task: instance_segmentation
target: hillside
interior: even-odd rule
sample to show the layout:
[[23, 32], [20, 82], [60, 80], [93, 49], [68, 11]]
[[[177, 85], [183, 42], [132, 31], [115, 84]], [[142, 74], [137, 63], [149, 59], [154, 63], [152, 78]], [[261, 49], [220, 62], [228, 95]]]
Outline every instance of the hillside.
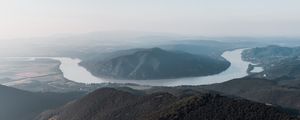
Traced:
[[244, 60], [256, 63], [264, 68], [264, 71], [258, 74], [253, 75], [254, 77], [270, 79], [271, 80], [295, 80], [300, 78], [299, 73], [300, 75], [299, 67], [300, 69], [300, 63], [299, 59], [300, 53], [300, 47], [291, 47], [271, 46], [266, 46], [268, 47], [264, 47], [249, 49], [244, 51], [242, 54]]
[[278, 81], [263, 79], [247, 77], [243, 78], [231, 80], [227, 82], [217, 84], [202, 86], [194, 87], [190, 87], [190, 89], [194, 88], [195, 89], [199, 88], [203, 89], [212, 90], [224, 93], [227, 95], [231, 95], [238, 96], [254, 101], [262, 103], [266, 103], [275, 105], [279, 105], [286, 108], [291, 108], [296, 110], [298, 110], [293, 112], [295, 112], [300, 111], [300, 88], [287, 86], [285, 85], [281, 85], [281, 81]]
[[192, 95], [190, 90], [187, 94], [182, 90], [182, 94], [174, 95], [170, 93], [162, 92], [157, 92], [149, 94], [136, 94], [109, 88], [104, 88], [95, 91], [75, 102], [66, 105], [56, 110], [49, 111], [42, 114], [36, 119], [41, 120], [50, 120], [48, 119], [56, 120], [197, 120], [201, 119], [214, 120], [241, 120], [239, 119], [248, 120], [295, 120], [297, 119], [283, 112], [278, 108], [237, 98], [225, 97], [217, 94], [196, 92], [195, 90]]
[[0, 116], [0, 120], [30, 120], [34, 119], [35, 116], [46, 110], [55, 108], [64, 104], [81, 96], [83, 94], [81, 93], [36, 93], [28, 92], [0, 85]]
[[108, 59], [102, 58], [95, 58], [88, 60], [82, 61], [81, 65], [85, 67], [93, 74], [100, 77], [105, 77], [117, 79], [131, 79], [138, 80], [161, 79], [167, 79], [183, 77], [202, 76], [210, 75], [219, 73], [225, 70], [230, 66], [229, 62], [223, 59], [217, 59], [206, 56], [195, 55], [183, 52], [168, 51], [158, 48], [152, 48], [150, 49], [144, 49], [138, 50], [132, 53], [126, 54], [122, 53], [122, 55], [112, 57]]
[[243, 51], [242, 55], [244, 60], [245, 60], [257, 63], [264, 63], [264, 64], [272, 62], [281, 60], [292, 57], [296, 57], [300, 55], [300, 47], [284, 47], [272, 45], [270, 46], [262, 47], [258, 47], [250, 49]]

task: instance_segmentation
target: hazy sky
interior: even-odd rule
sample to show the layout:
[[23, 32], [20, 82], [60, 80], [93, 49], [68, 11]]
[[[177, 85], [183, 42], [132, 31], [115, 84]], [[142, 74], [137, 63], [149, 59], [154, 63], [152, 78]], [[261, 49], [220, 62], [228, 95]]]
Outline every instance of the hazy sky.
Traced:
[[190, 34], [208, 36], [300, 36], [300, 0], [0, 0], [0, 39], [7, 38], [14, 38], [38, 36], [46, 36], [54, 34], [67, 33], [82, 33], [98, 31], [129, 30], [138, 31], [165, 32], [184, 34]]

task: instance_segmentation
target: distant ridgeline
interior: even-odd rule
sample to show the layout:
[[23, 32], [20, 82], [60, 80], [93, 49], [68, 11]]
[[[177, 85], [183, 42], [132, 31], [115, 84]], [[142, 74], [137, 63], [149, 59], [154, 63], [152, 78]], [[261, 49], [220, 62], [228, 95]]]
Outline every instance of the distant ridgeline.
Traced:
[[92, 74], [96, 76], [117, 79], [143, 80], [160, 79], [167, 79], [184, 77], [205, 76], [210, 75], [217, 74], [225, 70], [230, 66], [229, 62], [222, 58], [211, 57], [204, 55], [196, 55], [184, 52], [178, 51], [174, 51], [164, 50], [160, 48], [153, 48], [149, 49], [133, 49], [115, 52], [108, 54], [96, 56], [85, 60], [80, 64], [88, 69]]

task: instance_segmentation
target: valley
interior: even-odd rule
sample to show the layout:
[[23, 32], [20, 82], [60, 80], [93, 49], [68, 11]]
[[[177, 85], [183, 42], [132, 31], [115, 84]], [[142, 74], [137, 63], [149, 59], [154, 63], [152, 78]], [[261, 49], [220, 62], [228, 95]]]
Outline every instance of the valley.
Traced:
[[[191, 63], [191, 66], [198, 63], [185, 62], [186, 58], [194, 58], [187, 60], [197, 61], [198, 57], [207, 61], [205, 68], [213, 68], [211, 63], [218, 61], [229, 62], [228, 67], [214, 73], [210, 75], [186, 77], [165, 78], [140, 80], [129, 80], [126, 78], [120, 78], [116, 79], [95, 75], [84, 63], [90, 60], [95, 63], [95, 57], [83, 58], [55, 57], [9, 57], [1, 60], [2, 66], [1, 65], [2, 76], [1, 80], [2, 84], [12, 87], [33, 92], [33, 94], [48, 95], [48, 92], [55, 92], [52, 94], [69, 94], [75, 93], [75, 97], [70, 98], [59, 105], [42, 108], [27, 118], [29, 119], [44, 120], [54, 119], [57, 120], [71, 119], [80, 120], [85, 116], [110, 120], [119, 119], [109, 115], [114, 114], [125, 119], [143, 119], [148, 120], [167, 119], [171, 119], [176, 116], [182, 115], [179, 119], [234, 119], [235, 113], [218, 112], [214, 113], [215, 109], [223, 109], [230, 111], [233, 109], [239, 109], [253, 111], [242, 105], [268, 112], [269, 116], [262, 115], [261, 112], [253, 113], [237, 113], [247, 115], [247, 117], [238, 116], [245, 119], [255, 117], [262, 119], [272, 119], [276, 118], [281, 119], [296, 120], [300, 112], [300, 108], [298, 103], [300, 94], [300, 83], [297, 79], [297, 55], [282, 56], [277, 56], [273, 54], [264, 54], [262, 59], [249, 53], [258, 48], [242, 49], [232, 49], [226, 48], [224, 52], [220, 55], [216, 54], [209, 57], [205, 54], [200, 52], [197, 54], [177, 51], [171, 54], [176, 57], [172, 59], [183, 60], [183, 63]], [[136, 63], [127, 63], [122, 59], [129, 59], [126, 61], [136, 61], [130, 57], [132, 56], [138, 57], [153, 54], [153, 56], [163, 54], [161, 58], [153, 57], [147, 57], [147, 60], [161, 59], [169, 54], [169, 51], [158, 48], [151, 48], [147, 49], [130, 49], [96, 55], [96, 58], [101, 61], [107, 61], [127, 65]], [[119, 99], [124, 102], [119, 105], [123, 107], [109, 106], [113, 109], [106, 108], [103, 104], [108, 104], [108, 99]], [[158, 63], [165, 66], [168, 62], [159, 62], [143, 61], [151, 67], [145, 67], [146, 73], [152, 73], [154, 63]], [[152, 117], [138, 111], [139, 107], [144, 105], [143, 110], [147, 110]], [[123, 109], [129, 109], [133, 112], [127, 118], [123, 115], [129, 115]], [[87, 111], [96, 111], [100, 107], [103, 114], [95, 112], [84, 112]], [[274, 71], [284, 69], [288, 70], [279, 74]], [[158, 105], [158, 108], [147, 106], [150, 103], [154, 105]], [[217, 114], [219, 118], [213, 118], [211, 114]], [[128, 95], [138, 101], [127, 99]], [[123, 66], [115, 66], [120, 69], [129, 67]], [[179, 110], [186, 109], [189, 111], [173, 112]], [[231, 118], [225, 117], [224, 114], [230, 114]], [[268, 56], [273, 57], [282, 58], [280, 59], [268, 58]], [[179, 68], [167, 68], [169, 69], [182, 70]], [[209, 114], [198, 114], [206, 111]], [[169, 104], [165, 104], [163, 100], [167, 100]], [[81, 107], [89, 103], [91, 106]], [[160, 109], [157, 113], [152, 109]], [[154, 101], [148, 101], [145, 99], [154, 99]], [[180, 58], [175, 58], [182, 55], [184, 59]], [[24, 106], [25, 110], [31, 106]], [[199, 106], [190, 108], [190, 105]], [[77, 116], [69, 116], [72, 114], [77, 114]], [[97, 64], [91, 64], [96, 68]], [[102, 105], [97, 102], [103, 101]], [[241, 107], [235, 108], [236, 104]], [[116, 64], [106, 64], [110, 66]], [[216, 104], [223, 105], [217, 107]], [[270, 67], [271, 64], [277, 65]], [[98, 107], [93, 108], [94, 104]], [[255, 108], [255, 106], [260, 106], [259, 108]], [[216, 51], [209, 51], [217, 53]]]
[[134, 0], [0, 0], [0, 120], [300, 120], [300, 0], [250, 0], [246, 1], [238, 0]]
[[[56, 70], [62, 73], [57, 77], [52, 76], [48, 76], [49, 80], [48, 83], [46, 78], [36, 78], [33, 80], [29, 79], [21, 81], [31, 81], [32, 83], [30, 84], [26, 84], [13, 85], [11, 86], [27, 90], [40, 91], [42, 91], [38, 89], [43, 89], [51, 87], [58, 87], [54, 89], [47, 89], [52, 91], [54, 90], [61, 91], [84, 90], [89, 90], [90, 85], [88, 84], [94, 83], [93, 86], [104, 86], [100, 83], [110, 83], [108, 82], [117, 83], [132, 83], [141, 85], [162, 86], [167, 86], [190, 85], [200, 85], [218, 83], [237, 78], [243, 77], [247, 75], [246, 71], [249, 63], [241, 60], [241, 55], [242, 49], [237, 49], [239, 50], [223, 52], [222, 59], [224, 58], [230, 62], [230, 66], [224, 71], [218, 74], [206, 76], [198, 77], [189, 77], [173, 79], [149, 80], [121, 80], [111, 79], [96, 77], [90, 73], [81, 66], [79, 66], [80, 61], [78, 59], [64, 58], [40, 58], [40, 60], [46, 60], [54, 62], [56, 65]], [[34, 90], [31, 84], [35, 86], [37, 84], [41, 84]], [[35, 58], [37, 61], [34, 62], [39, 62], [39, 58]], [[45, 64], [43, 67], [48, 68]], [[46, 86], [40, 86], [44, 84]], [[61, 87], [63, 89], [57, 89]], [[25, 57], [24, 59], [29, 59]], [[32, 59], [32, 57], [28, 57]], [[33, 62], [35, 61], [30, 61]], [[23, 63], [24, 64], [27, 62]], [[56, 62], [61, 62], [59, 63]], [[15, 81], [18, 82], [20, 81]]]

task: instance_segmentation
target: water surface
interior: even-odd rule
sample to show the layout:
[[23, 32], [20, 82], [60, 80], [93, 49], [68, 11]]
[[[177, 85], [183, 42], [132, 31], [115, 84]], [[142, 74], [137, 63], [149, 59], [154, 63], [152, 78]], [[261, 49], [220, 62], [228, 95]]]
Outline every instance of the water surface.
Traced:
[[58, 58], [50, 58], [52, 59], [59, 60], [61, 63], [60, 68], [63, 73], [64, 73], [64, 77], [68, 79], [76, 82], [85, 83], [101, 83], [105, 82], [124, 83], [135, 83], [144, 85], [163, 86], [168, 86], [189, 85], [202, 85], [225, 82], [232, 79], [239, 78], [243, 77], [248, 75], [247, 70], [248, 66], [250, 63], [242, 60], [241, 55], [243, 49], [238, 49], [231, 51], [227, 51], [222, 54], [223, 57], [228, 60], [231, 64], [229, 68], [219, 74], [212, 75], [208, 76], [198, 77], [180, 78], [176, 79], [151, 80], [115, 80], [100, 78], [98, 78], [94, 76], [83, 67], [79, 65], [79, 64], [81, 60], [79, 59], [65, 58], [62, 57]]
[[[78, 64], [82, 61], [80, 59], [76, 59], [64, 57], [18, 57], [8, 58], [11, 59], [21, 59], [25, 60], [34, 61], [37, 59], [51, 59], [55, 60], [60, 61], [61, 65], [60, 63], [59, 69], [62, 71], [65, 78], [79, 83], [88, 83], [86, 84], [95, 83], [102, 83], [106, 82], [119, 83], [134, 83], [143, 85], [162, 86], [168, 86], [191, 85], [204, 85], [217, 83], [221, 83], [232, 79], [239, 78], [243, 77], [248, 75], [247, 72], [248, 65], [252, 63], [244, 61], [243, 61], [241, 57], [241, 54], [244, 49], [238, 49], [231, 51], [227, 51], [222, 54], [222, 58], [223, 57], [228, 60], [231, 64], [229, 68], [222, 72], [218, 74], [208, 76], [196, 77], [181, 78], [175, 79], [150, 80], [115, 80], [100, 78], [94, 76], [88, 71], [83, 67]], [[258, 68], [254, 67], [256, 68], [251, 72], [254, 72], [259, 71], [259, 66]]]

